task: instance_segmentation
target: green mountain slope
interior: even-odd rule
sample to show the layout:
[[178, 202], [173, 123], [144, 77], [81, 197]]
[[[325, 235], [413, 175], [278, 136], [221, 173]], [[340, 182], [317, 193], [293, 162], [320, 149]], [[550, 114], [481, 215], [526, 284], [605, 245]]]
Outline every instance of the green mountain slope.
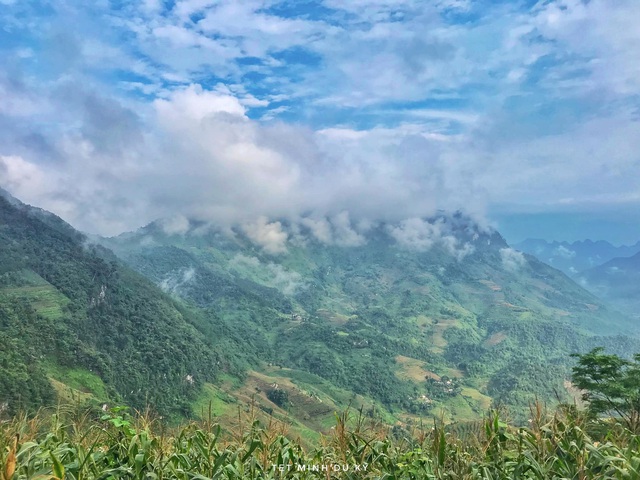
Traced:
[[54, 216], [24, 205], [0, 195], [0, 346], [0, 403], [2, 410], [11, 412], [53, 402], [55, 398], [100, 401], [116, 400], [141, 409], [150, 404], [163, 415], [187, 415], [204, 382], [215, 381], [219, 372], [234, 368], [223, 347], [215, 348], [214, 342], [197, 330], [194, 324], [207, 324], [209, 329], [214, 328], [209, 320], [205, 322], [170, 298], [145, 278], [119, 263], [113, 255], [102, 247], [88, 246], [85, 237]]
[[[632, 321], [600, 304], [597, 299], [556, 270], [510, 249], [498, 233], [483, 230], [462, 216], [444, 216], [403, 225], [379, 225], [347, 241], [319, 242], [308, 228], [281, 223], [287, 238], [286, 249], [270, 250], [238, 229], [230, 231], [192, 222], [186, 235], [167, 234], [161, 223], [103, 242], [135, 270], [123, 266], [110, 249], [89, 244], [87, 238], [53, 215], [4, 196], [0, 196], [0, 342], [0, 410], [12, 412], [56, 401], [121, 402], [141, 409], [150, 404], [164, 416], [186, 416], [209, 410], [229, 422], [240, 406], [255, 403], [262, 415], [288, 420], [296, 433], [308, 439], [331, 427], [335, 412], [350, 404], [389, 422], [416, 423], [425, 415], [443, 415], [450, 420], [475, 419], [493, 403], [507, 403], [517, 417], [534, 397], [550, 400], [566, 396], [569, 354], [602, 345], [621, 353], [640, 350]], [[624, 333], [618, 336], [600, 336], [604, 333]]]
[[281, 222], [289, 240], [285, 249], [274, 254], [249, 239], [239, 228], [231, 232], [192, 222], [186, 235], [167, 234], [158, 222], [136, 232], [105, 241], [119, 256], [162, 288], [202, 308], [213, 310], [218, 318], [243, 330], [244, 351], [299, 378], [310, 373], [344, 390], [373, 399], [392, 411], [401, 412], [408, 417], [443, 410], [454, 419], [474, 418], [493, 401], [522, 409], [535, 396], [551, 400], [565, 394], [569, 354], [602, 345], [631, 353], [639, 343], [630, 336], [604, 337], [598, 335], [634, 332], [636, 327], [629, 319], [613, 311], [561, 273], [531, 257], [511, 250], [497, 232], [485, 232], [460, 215], [421, 221], [445, 233], [429, 242], [421, 237], [401, 237], [403, 226], [380, 225], [367, 231], [366, 239], [351, 246], [321, 243], [306, 228]]

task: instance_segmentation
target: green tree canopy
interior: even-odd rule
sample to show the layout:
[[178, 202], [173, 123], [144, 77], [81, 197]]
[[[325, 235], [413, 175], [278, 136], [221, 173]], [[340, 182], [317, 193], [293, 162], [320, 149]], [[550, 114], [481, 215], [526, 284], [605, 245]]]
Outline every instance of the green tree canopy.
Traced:
[[582, 398], [589, 403], [589, 410], [595, 415], [608, 415], [617, 417], [631, 430], [635, 432], [640, 431], [640, 354], [636, 354], [631, 362], [614, 354], [605, 354], [604, 349], [600, 347], [585, 354], [573, 354], [579, 360], [573, 368], [573, 384], [584, 391]]

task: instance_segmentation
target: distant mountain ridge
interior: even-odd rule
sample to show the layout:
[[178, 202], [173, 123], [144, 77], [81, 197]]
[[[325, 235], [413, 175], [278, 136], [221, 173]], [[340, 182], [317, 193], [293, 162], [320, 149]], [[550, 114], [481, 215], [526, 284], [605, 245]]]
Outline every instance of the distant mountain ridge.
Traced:
[[608, 242], [601, 240], [597, 241], [587, 240], [572, 242], [547, 241], [540, 239], [529, 239], [513, 245], [514, 248], [534, 256], [540, 260], [562, 271], [568, 275], [573, 276], [584, 270], [588, 270], [618, 257], [628, 257], [640, 252], [640, 240], [633, 245], [615, 246]]
[[608, 301], [635, 318], [640, 319], [640, 252], [632, 256], [615, 258], [603, 264], [580, 273], [577, 277], [578, 282], [602, 298]]

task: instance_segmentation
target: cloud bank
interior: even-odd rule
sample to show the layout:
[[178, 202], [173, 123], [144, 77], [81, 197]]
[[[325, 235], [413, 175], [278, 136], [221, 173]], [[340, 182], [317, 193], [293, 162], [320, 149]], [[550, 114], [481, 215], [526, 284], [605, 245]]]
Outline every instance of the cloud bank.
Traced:
[[[45, 8], [38, 2], [16, 2], [5, 5], [0, 14], [0, 185], [25, 201], [49, 209], [83, 230], [109, 235], [136, 228], [158, 218], [169, 218], [166, 228], [180, 234], [189, 218], [243, 227], [245, 233], [269, 253], [283, 252], [296, 233], [283, 231], [281, 222], [303, 222], [318, 240], [335, 245], [360, 245], [369, 226], [382, 221], [396, 223], [395, 235], [411, 248], [424, 248], [431, 242], [447, 246], [447, 237], [418, 222], [440, 210], [464, 210], [479, 218], [498, 212], [577, 212], [640, 210], [640, 138], [640, 41], [634, 21], [640, 16], [640, 3], [633, 0], [553, 0], [539, 3], [501, 2], [360, 0], [356, 2], [317, 1], [297, 7], [290, 2], [246, 0], [179, 0], [175, 2], [144, 1], [137, 4], [54, 2]], [[464, 246], [450, 244], [450, 251], [461, 252]]]

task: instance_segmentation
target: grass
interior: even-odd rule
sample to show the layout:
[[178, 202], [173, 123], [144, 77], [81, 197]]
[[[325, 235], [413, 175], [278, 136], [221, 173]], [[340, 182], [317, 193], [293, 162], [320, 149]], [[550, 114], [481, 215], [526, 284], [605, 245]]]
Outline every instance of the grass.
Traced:
[[[191, 406], [200, 420], [212, 414], [222, 425], [233, 425], [239, 409], [244, 405], [253, 405], [259, 410], [262, 421], [277, 419], [288, 425], [291, 431], [300, 439], [301, 443], [306, 445], [319, 441], [319, 432], [327, 433], [335, 422], [335, 413], [348, 405], [351, 399], [353, 404], [359, 406], [364, 405], [364, 400], [352, 399], [353, 395], [335, 388], [324, 388], [324, 384], [329, 385], [325, 380], [321, 380], [314, 375], [295, 370], [272, 367], [265, 367], [263, 371], [249, 371], [244, 381], [240, 382], [235, 378], [224, 379], [219, 386], [206, 383], [201, 393]], [[267, 396], [267, 392], [275, 386], [288, 393], [288, 404], [283, 406], [276, 405]]]
[[29, 285], [25, 286], [0, 289], [0, 294], [9, 301], [22, 300], [28, 301], [37, 313], [46, 318], [55, 320], [63, 317], [63, 307], [69, 303], [69, 299], [62, 294], [51, 285], [46, 284], [44, 285]]
[[488, 338], [483, 342], [483, 345], [488, 347], [497, 345], [508, 338], [507, 335], [503, 332], [496, 332]]
[[482, 411], [486, 411], [490, 408], [492, 401], [491, 397], [483, 394], [477, 390], [473, 388], [469, 387], [463, 387], [461, 393], [462, 397], [468, 398], [476, 402], [479, 406]]
[[101, 378], [97, 375], [84, 369], [64, 367], [52, 362], [46, 362], [44, 365], [49, 377], [57, 391], [66, 395], [79, 395], [83, 398], [93, 398], [99, 401], [106, 401], [109, 397], [106, 391], [105, 385]]
[[204, 419], [210, 414], [216, 417], [220, 417], [226, 414], [232, 413], [235, 409], [236, 400], [228, 395], [212, 384], [206, 383], [203, 387], [199, 395], [192, 405], [192, 408], [194, 412], [199, 418]]
[[56, 393], [58, 399], [63, 402], [71, 404], [77, 403], [78, 404], [86, 404], [86, 402], [93, 398], [93, 395], [73, 388], [66, 384], [57, 380], [50, 378], [49, 380]]
[[398, 378], [406, 380], [410, 380], [417, 383], [424, 383], [426, 377], [429, 376], [439, 379], [439, 377], [425, 369], [425, 362], [405, 356], [399, 355], [395, 357], [395, 359], [398, 365], [398, 369], [395, 373]]
[[458, 422], [466, 422], [476, 420], [479, 416], [475, 402], [471, 402], [462, 396], [456, 396], [446, 403], [446, 410], [451, 416], [451, 422], [454, 418]]
[[436, 353], [440, 353], [444, 352], [444, 347], [446, 347], [448, 343], [444, 337], [444, 333], [446, 329], [458, 326], [459, 322], [455, 319], [439, 319], [438, 322], [433, 325], [432, 329], [433, 333], [431, 338], [432, 346], [432, 350]]

